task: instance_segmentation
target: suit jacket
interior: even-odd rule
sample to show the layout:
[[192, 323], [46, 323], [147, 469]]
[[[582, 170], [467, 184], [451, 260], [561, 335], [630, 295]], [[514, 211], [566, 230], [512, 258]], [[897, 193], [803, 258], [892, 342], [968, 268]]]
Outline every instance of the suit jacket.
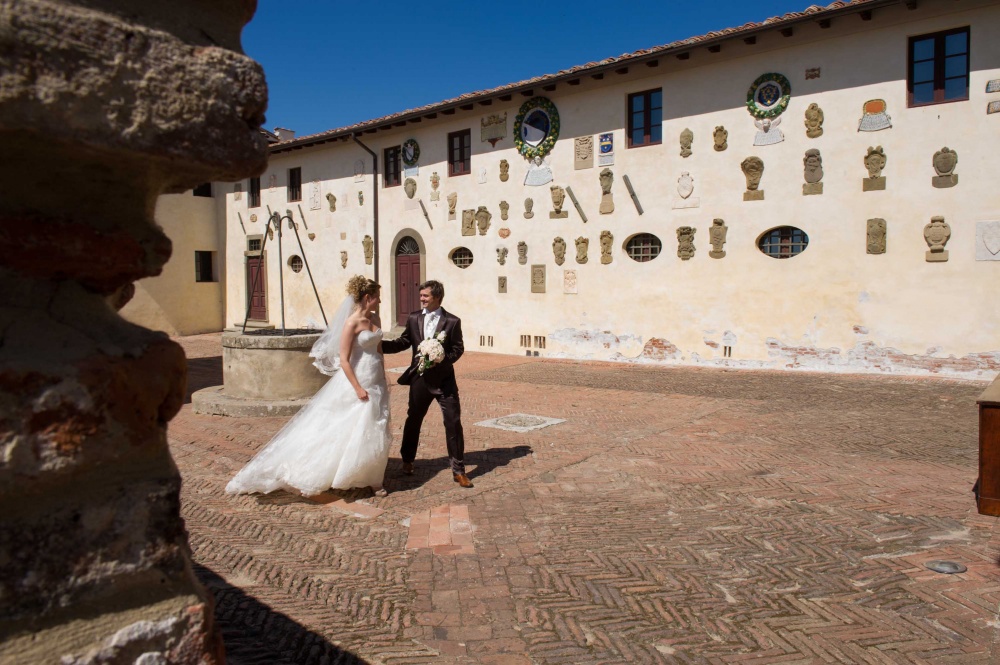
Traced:
[[[441, 315], [434, 334], [444, 331], [446, 336], [442, 345], [445, 352], [445, 359], [437, 365], [425, 371], [421, 378], [429, 390], [434, 394], [458, 392], [453, 365], [465, 353], [460, 319], [442, 308]], [[415, 377], [420, 376], [417, 371], [417, 347], [424, 339], [423, 312], [419, 310], [410, 314], [401, 335], [393, 340], [383, 340], [382, 345], [383, 352], [387, 354], [396, 353], [410, 347], [412, 351], [411, 364], [398, 380], [400, 385], [410, 385]]]

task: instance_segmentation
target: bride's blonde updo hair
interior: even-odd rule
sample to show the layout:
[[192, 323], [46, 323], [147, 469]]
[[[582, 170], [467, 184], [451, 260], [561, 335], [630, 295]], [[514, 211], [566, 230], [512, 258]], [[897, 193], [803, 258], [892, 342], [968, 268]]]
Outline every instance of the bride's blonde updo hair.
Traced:
[[349, 279], [346, 289], [347, 294], [351, 296], [355, 303], [360, 303], [364, 295], [373, 296], [379, 293], [380, 285], [368, 278], [362, 275], [355, 275]]

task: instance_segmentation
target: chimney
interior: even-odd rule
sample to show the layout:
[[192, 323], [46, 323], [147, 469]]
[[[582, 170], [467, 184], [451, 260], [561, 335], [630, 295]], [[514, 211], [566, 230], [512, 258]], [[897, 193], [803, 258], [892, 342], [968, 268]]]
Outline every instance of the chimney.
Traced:
[[284, 128], [276, 127], [274, 132], [278, 137], [280, 141], [289, 141], [295, 139], [295, 132], [296, 131]]

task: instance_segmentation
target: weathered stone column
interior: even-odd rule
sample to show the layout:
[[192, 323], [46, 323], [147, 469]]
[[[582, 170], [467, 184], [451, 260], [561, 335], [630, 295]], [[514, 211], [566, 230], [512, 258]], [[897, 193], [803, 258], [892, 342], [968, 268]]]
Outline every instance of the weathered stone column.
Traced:
[[262, 69], [240, 52], [239, 33], [256, 8], [254, 0], [0, 0], [0, 389], [0, 663], [222, 663], [224, 659], [208, 598], [193, 576], [185, 529], [179, 514], [179, 475], [166, 446], [166, 425], [183, 403], [186, 363], [181, 349], [162, 335], [124, 322], [107, 300], [136, 279], [160, 273], [172, 246], [152, 218], [156, 197], [213, 180], [234, 180], [263, 171], [267, 152], [258, 132], [267, 99]]

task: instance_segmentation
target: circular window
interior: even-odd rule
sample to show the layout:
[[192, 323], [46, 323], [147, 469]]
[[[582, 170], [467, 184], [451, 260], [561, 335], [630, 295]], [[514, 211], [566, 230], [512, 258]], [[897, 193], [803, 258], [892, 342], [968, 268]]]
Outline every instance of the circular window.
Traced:
[[473, 254], [468, 248], [460, 247], [453, 250], [450, 255], [450, 260], [458, 267], [463, 269], [466, 268], [473, 263]]
[[292, 271], [296, 273], [300, 272], [303, 267], [303, 262], [302, 258], [297, 255], [291, 255], [287, 261], [287, 264]]
[[799, 228], [788, 226], [782, 226], [767, 231], [758, 238], [757, 245], [761, 252], [770, 257], [780, 259], [790, 258], [803, 252], [808, 245], [809, 241], [807, 234]]
[[626, 241], [625, 250], [628, 256], [635, 261], [640, 262], [647, 262], [656, 258], [660, 253], [662, 249], [662, 244], [659, 238], [654, 235], [647, 233], [641, 233], [631, 237]]

